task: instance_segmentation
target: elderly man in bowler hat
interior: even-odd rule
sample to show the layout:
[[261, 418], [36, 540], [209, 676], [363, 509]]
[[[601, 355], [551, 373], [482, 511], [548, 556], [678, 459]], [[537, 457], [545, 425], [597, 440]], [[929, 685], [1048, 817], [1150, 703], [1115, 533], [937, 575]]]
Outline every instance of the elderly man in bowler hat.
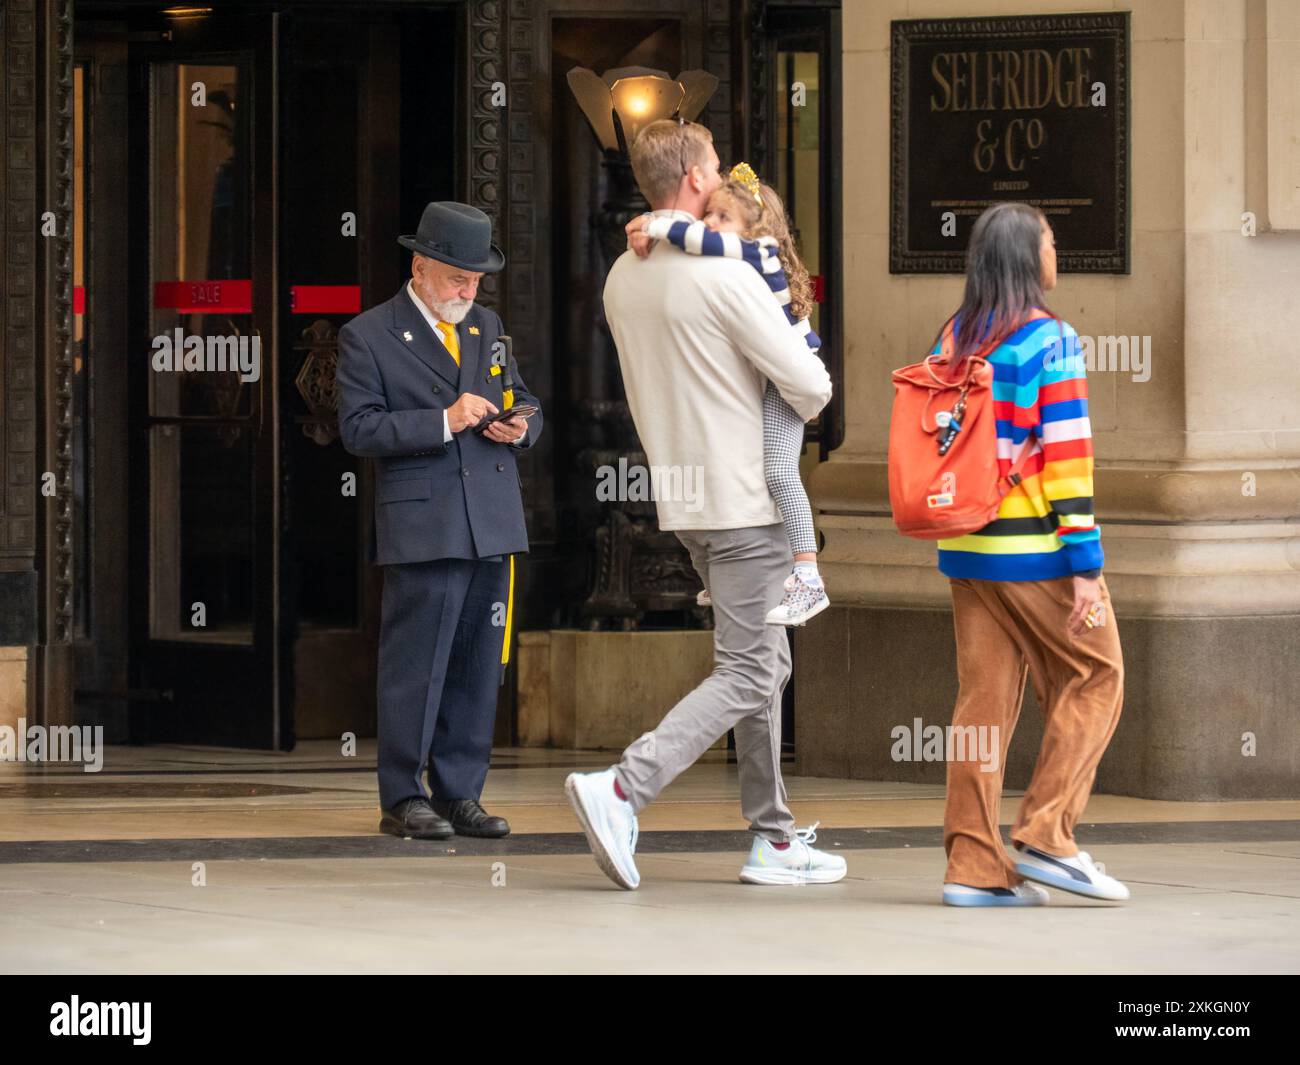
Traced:
[[[495, 838], [509, 834], [506, 819], [486, 813], [479, 801], [488, 766], [508, 624], [514, 555], [528, 549], [516, 453], [535, 444], [542, 429], [541, 405], [526, 389], [506, 344], [497, 343], [504, 330], [499, 315], [474, 303], [481, 276], [503, 269], [504, 255], [491, 241], [491, 221], [478, 209], [452, 201], [427, 205], [415, 234], [398, 237], [413, 254], [410, 280], [389, 300], [356, 316], [340, 330], [337, 384], [341, 438], [349, 453], [376, 461], [374, 559], [384, 572], [378, 670], [378, 772], [383, 832], [422, 839], [444, 839], [456, 834]], [[421, 779], [426, 767], [431, 800]]]

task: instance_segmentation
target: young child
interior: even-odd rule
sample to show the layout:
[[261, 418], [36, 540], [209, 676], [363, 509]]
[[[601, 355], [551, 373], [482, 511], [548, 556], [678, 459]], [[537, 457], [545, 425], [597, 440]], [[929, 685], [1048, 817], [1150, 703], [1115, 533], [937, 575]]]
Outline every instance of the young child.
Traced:
[[[785, 311], [788, 320], [816, 353], [821, 344], [807, 317], [813, 305], [811, 280], [795, 249], [782, 202], [772, 187], [761, 184], [749, 164], [741, 163], [732, 168], [725, 183], [712, 194], [703, 220], [696, 222], [645, 215], [629, 225], [629, 244], [639, 254], [644, 254], [654, 239], [665, 239], [687, 253], [741, 258], [758, 270]], [[793, 573], [785, 580], [782, 602], [766, 615], [768, 624], [801, 625], [831, 605], [816, 564], [816, 543], [809, 501], [800, 478], [798, 464], [804, 437], [804, 423], [769, 380], [763, 399], [764, 466], [767, 483], [781, 513], [794, 557]], [[707, 587], [698, 597], [701, 604], [710, 603]]]

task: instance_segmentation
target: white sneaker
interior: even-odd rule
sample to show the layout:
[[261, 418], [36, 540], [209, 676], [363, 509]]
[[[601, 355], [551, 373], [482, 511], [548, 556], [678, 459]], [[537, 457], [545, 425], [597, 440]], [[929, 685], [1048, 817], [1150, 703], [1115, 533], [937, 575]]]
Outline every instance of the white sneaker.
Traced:
[[566, 779], [565, 790], [586, 835], [594, 857], [602, 870], [620, 887], [631, 890], [639, 886], [639, 873], [633, 860], [638, 834], [638, 823], [629, 803], [619, 798], [614, 789], [615, 774], [613, 769], [592, 773], [572, 773]]
[[945, 905], [967, 907], [1037, 906], [1046, 904], [1050, 897], [1047, 891], [1035, 884], [1027, 882], [1012, 888], [984, 888], [952, 883], [944, 883], [942, 900]]
[[1126, 885], [1105, 873], [1104, 868], [1094, 863], [1087, 852], [1079, 851], [1074, 857], [1060, 857], [1049, 855], [1026, 845], [1017, 843], [1016, 872], [1025, 878], [1083, 896], [1113, 901], [1122, 901], [1130, 899], [1130, 892]]
[[696, 598], [697, 605], [702, 606], [712, 606], [712, 601], [708, 589], [705, 588], [698, 592]]
[[740, 874], [740, 880], [747, 883], [769, 885], [792, 885], [833, 883], [844, 878], [847, 868], [843, 857], [818, 850], [809, 845], [816, 840], [818, 822], [809, 828], [796, 831], [796, 837], [785, 850], [779, 850], [763, 837], [756, 837], [748, 859]]
[[796, 571], [788, 576], [783, 585], [785, 592], [780, 604], [767, 613], [766, 624], [790, 626], [801, 626], [831, 605], [823, 584], [811, 585], [804, 581]]

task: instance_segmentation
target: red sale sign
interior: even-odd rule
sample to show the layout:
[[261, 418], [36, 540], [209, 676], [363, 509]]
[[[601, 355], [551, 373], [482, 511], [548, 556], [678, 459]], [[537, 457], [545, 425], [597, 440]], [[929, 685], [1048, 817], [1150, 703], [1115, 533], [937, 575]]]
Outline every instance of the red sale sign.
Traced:
[[157, 282], [154, 288], [154, 309], [169, 309], [188, 314], [219, 312], [246, 314], [252, 312], [252, 280], [195, 280], [183, 281]]

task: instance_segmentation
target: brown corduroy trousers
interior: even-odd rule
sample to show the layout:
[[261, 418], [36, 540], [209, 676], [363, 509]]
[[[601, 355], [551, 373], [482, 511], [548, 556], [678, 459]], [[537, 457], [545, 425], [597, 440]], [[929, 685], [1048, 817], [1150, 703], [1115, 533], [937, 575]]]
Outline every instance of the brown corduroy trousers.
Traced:
[[1073, 579], [1067, 578], [1021, 582], [951, 579], [958, 662], [959, 690], [952, 726], [996, 726], [1000, 754], [996, 772], [983, 772], [977, 760], [948, 761], [944, 840], [948, 861], [945, 882], [985, 888], [1013, 887], [1022, 882], [1000, 839], [999, 809], [1007, 750], [1018, 719], [1028, 672], [1045, 717], [1044, 735], [1035, 768], [1011, 832], [1011, 839], [1060, 858], [1077, 854], [1072, 831], [1087, 802], [1098, 764], [1118, 723], [1123, 698], [1123, 665], [1119, 634], [1103, 576], [1100, 581], [1106, 624], [1073, 637], [1065, 627], [1073, 606]]

